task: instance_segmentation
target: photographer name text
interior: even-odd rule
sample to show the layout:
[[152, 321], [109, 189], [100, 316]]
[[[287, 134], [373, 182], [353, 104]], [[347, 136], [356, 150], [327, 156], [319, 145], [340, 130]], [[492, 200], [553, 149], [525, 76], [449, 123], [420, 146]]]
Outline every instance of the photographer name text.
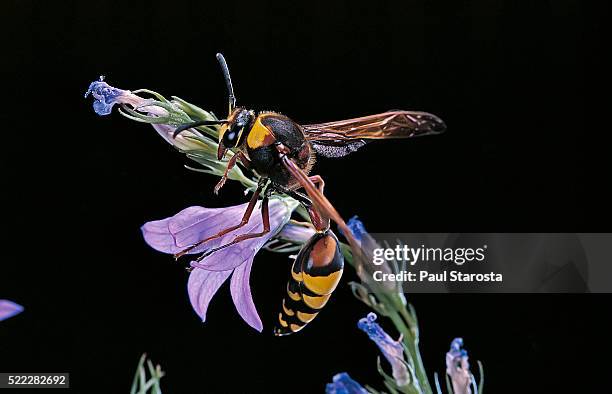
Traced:
[[373, 274], [373, 279], [378, 282], [436, 282], [503, 282], [503, 274], [493, 272], [487, 273], [465, 273], [453, 270], [454, 271], [445, 271], [432, 273], [425, 270], [421, 270], [417, 272], [403, 271], [396, 273], [385, 273], [381, 271], [375, 271]]

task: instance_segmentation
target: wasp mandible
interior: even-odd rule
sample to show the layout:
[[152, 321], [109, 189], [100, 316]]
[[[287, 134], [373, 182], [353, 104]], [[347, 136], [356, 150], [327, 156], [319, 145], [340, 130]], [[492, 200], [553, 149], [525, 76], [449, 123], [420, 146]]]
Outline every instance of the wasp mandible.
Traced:
[[[284, 115], [274, 112], [258, 112], [237, 106], [228, 66], [223, 56], [220, 52], [217, 56], [226, 82], [229, 100], [229, 111], [226, 119], [211, 121], [203, 120], [181, 125], [176, 129], [174, 136], [188, 129], [200, 126], [220, 126], [218, 152], [218, 159], [222, 160], [229, 148], [235, 152], [228, 163], [224, 175], [215, 187], [215, 194], [222, 188], [227, 178], [228, 173], [239, 159], [247, 168], [252, 168], [261, 177], [240, 223], [222, 230], [213, 236], [202, 240], [175, 255], [178, 258], [204, 243], [247, 225], [260, 196], [263, 231], [238, 235], [229, 243], [207, 251], [199, 257], [198, 261], [215, 252], [244, 240], [262, 236], [270, 231], [268, 201], [271, 194], [277, 193], [285, 194], [297, 199], [306, 209], [317, 232], [305, 243], [293, 263], [290, 273], [286, 296], [283, 300], [275, 335], [286, 335], [299, 331], [316, 316], [326, 303], [339, 282], [343, 271], [344, 261], [337, 238], [330, 228], [330, 220], [335, 221], [354, 250], [359, 250], [359, 246], [342, 218], [323, 193], [325, 183], [319, 175], [310, 175], [317, 154], [326, 157], [343, 157], [364, 146], [369, 140], [413, 137], [440, 133], [445, 130], [445, 123], [434, 115], [424, 112], [398, 110], [346, 120], [318, 124], [300, 125]], [[305, 194], [298, 190], [304, 188]]]

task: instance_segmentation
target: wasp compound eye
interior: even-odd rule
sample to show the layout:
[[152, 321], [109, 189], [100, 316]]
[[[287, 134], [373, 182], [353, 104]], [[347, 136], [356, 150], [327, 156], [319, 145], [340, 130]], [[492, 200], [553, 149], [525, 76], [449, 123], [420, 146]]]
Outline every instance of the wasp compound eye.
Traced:
[[224, 133], [223, 138], [223, 144], [226, 148], [230, 148], [235, 147], [238, 137], [238, 133], [234, 128], [230, 128]]

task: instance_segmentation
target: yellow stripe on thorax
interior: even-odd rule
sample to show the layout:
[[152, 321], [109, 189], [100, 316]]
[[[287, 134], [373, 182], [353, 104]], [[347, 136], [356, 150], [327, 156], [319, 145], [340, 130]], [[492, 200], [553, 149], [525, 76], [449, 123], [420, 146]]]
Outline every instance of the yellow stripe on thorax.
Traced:
[[252, 149], [270, 145], [276, 140], [271, 131], [261, 122], [265, 115], [261, 115], [256, 118], [253, 126], [249, 132], [247, 139], [247, 146]]

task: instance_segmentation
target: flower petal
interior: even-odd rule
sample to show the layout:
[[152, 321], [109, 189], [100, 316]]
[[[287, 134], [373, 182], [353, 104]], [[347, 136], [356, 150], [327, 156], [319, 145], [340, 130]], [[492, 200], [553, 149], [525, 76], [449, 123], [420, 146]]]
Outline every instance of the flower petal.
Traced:
[[[182, 250], [201, 239], [207, 236], [214, 234], [213, 229], [208, 229], [207, 223], [213, 217], [222, 213], [223, 209], [213, 209], [196, 206], [192, 206], [181, 211], [172, 217], [160, 220], [145, 223], [141, 228], [145, 241], [153, 248], [161, 252], [174, 254]], [[225, 214], [231, 215], [229, 208]], [[197, 249], [191, 252], [196, 253]]]
[[232, 276], [230, 286], [232, 298], [238, 312], [245, 322], [260, 332], [263, 330], [263, 326], [254, 304], [252, 297], [250, 285], [250, 276], [253, 260], [252, 256], [248, 261], [236, 268]]
[[[152, 126], [165, 141], [179, 149], [185, 151], [201, 149], [202, 146], [188, 139], [188, 137], [194, 137], [198, 136], [188, 129], [174, 138], [174, 133], [177, 127], [166, 124], [152, 124]], [[158, 112], [159, 110], [155, 111], [153, 110], [160, 107], [149, 106], [142, 109], [148, 111], [150, 115], [164, 116]]]
[[100, 77], [100, 79], [91, 83], [85, 95], [85, 97], [91, 94], [94, 98], [93, 108], [96, 113], [101, 116], [110, 114], [114, 105], [123, 103], [125, 104], [129, 104], [135, 107], [143, 104], [146, 100], [133, 94], [129, 91], [115, 88], [103, 81], [103, 77]]
[[446, 356], [446, 360], [447, 368], [446, 372], [450, 377], [453, 387], [454, 394], [471, 394], [470, 386], [472, 377], [469, 368], [468, 356], [467, 352], [463, 347], [463, 338], [455, 338], [451, 343], [450, 349]]
[[286, 240], [297, 243], [304, 243], [310, 239], [316, 232], [313, 226], [308, 223], [303, 223], [292, 221], [287, 223], [278, 234], [277, 237], [278, 238]]
[[[146, 223], [141, 229], [146, 242], [156, 250], [167, 253], [177, 253], [198, 242], [216, 234], [221, 230], [239, 223], [246, 209], [248, 204], [223, 208], [207, 208], [195, 206], [187, 208], [170, 218]], [[255, 254], [272, 237], [287, 223], [295, 206], [292, 202], [288, 202], [280, 199], [272, 199], [269, 204], [271, 232], [264, 236], [243, 241], [212, 254], [201, 263], [207, 270], [223, 271], [233, 269], [246, 261]], [[205, 243], [190, 251], [191, 254], [196, 254], [231, 242], [237, 235], [262, 231], [263, 227], [259, 204], [255, 209], [248, 223], [241, 228], [228, 233], [221, 237]]]
[[[167, 218], [161, 220], [151, 221], [144, 224], [141, 228], [144, 240], [149, 246], [158, 251], [166, 253], [176, 253], [180, 248], [176, 247], [174, 239], [168, 229], [168, 223], [171, 218]], [[200, 208], [198, 207], [189, 207], [192, 208]]]
[[336, 374], [333, 378], [333, 382], [326, 385], [326, 394], [369, 394], [359, 383], [354, 380], [345, 372], [342, 373]]
[[7, 319], [16, 315], [22, 312], [25, 309], [20, 305], [8, 300], [4, 300], [0, 299], [0, 321]]
[[404, 361], [404, 349], [401, 343], [392, 339], [382, 328], [376, 321], [377, 317], [375, 313], [371, 312], [364, 318], [358, 320], [358, 328], [365, 332], [373, 342], [374, 341], [392, 367], [392, 374], [397, 383], [400, 387], [409, 383], [410, 377]]
[[[353, 217], [349, 219], [347, 223], [347, 227], [350, 229], [352, 234], [355, 239], [355, 240], [360, 241], [363, 237], [364, 234], [368, 234], [363, 223], [358, 218], [358, 216], [353, 216]], [[342, 235], [346, 235], [344, 234], [343, 234], [341, 230]]]
[[[146, 223], [141, 228], [146, 242], [155, 249], [162, 252], [174, 254], [186, 248], [199, 241], [215, 234], [219, 231], [232, 225], [239, 223], [246, 208], [247, 204], [223, 208], [208, 208], [197, 206], [188, 207], [172, 217]], [[191, 253], [200, 253], [210, 245], [206, 244], [189, 252]]]
[[202, 269], [196, 269], [190, 273], [188, 284], [188, 293], [192, 306], [196, 312], [201, 318], [203, 322], [206, 320], [206, 315], [209, 303], [220, 287], [227, 279], [231, 275], [232, 271], [210, 271]]
[[[269, 210], [270, 232], [262, 236], [242, 241], [236, 244], [216, 252], [205, 259], [202, 263], [208, 270], [225, 270], [234, 268], [252, 258], [270, 239], [276, 235], [289, 220], [293, 211], [298, 204], [279, 199], [271, 199], [269, 205]], [[262, 215], [255, 211], [248, 224], [240, 229], [230, 233], [218, 240], [209, 242], [207, 247], [211, 248], [226, 244], [232, 241], [236, 235], [263, 231]]]

